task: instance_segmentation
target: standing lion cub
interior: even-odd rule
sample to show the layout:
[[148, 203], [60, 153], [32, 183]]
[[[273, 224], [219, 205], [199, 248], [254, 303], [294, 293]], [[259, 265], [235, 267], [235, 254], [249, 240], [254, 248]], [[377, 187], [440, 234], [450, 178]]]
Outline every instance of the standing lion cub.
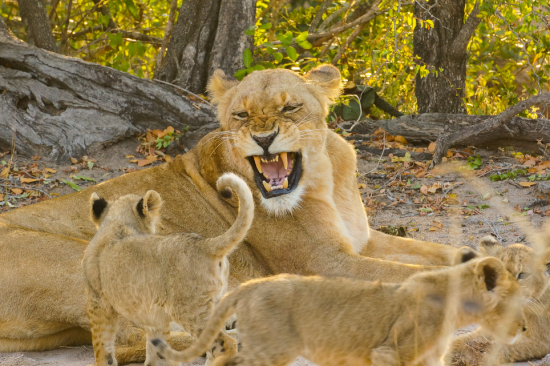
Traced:
[[196, 343], [183, 352], [174, 351], [162, 340], [152, 340], [160, 355], [171, 361], [187, 362], [201, 355], [214, 340], [225, 319], [236, 312], [238, 319], [238, 330], [243, 350], [237, 355], [217, 358], [215, 365], [240, 365], [244, 366], [263, 365], [283, 366], [290, 364], [299, 354], [319, 365], [369, 365], [384, 366], [425, 364], [439, 365], [450, 336], [457, 328], [473, 323], [479, 323], [503, 341], [511, 341], [523, 328], [524, 322], [521, 310], [521, 292], [517, 280], [507, 272], [501, 261], [495, 258], [475, 259], [451, 268], [417, 274], [400, 284], [395, 284], [348, 279], [330, 279], [285, 275], [250, 281], [224, 297], [217, 306], [205, 329]]
[[[148, 191], [143, 198], [135, 195], [127, 195], [109, 204], [94, 193], [91, 198], [92, 208], [92, 217], [98, 228], [85, 253], [83, 264], [88, 296], [88, 307], [96, 365], [117, 365], [114, 346], [118, 314], [144, 327], [148, 339], [161, 338], [169, 331], [169, 322], [173, 321], [181, 325], [194, 337], [198, 337], [212, 311], [213, 306], [227, 290], [229, 267], [227, 256], [244, 238], [252, 223], [254, 211], [254, 205], [251, 191], [242, 179], [233, 174], [225, 174], [217, 180], [217, 188], [224, 197], [231, 197], [230, 187], [238, 196], [240, 203], [239, 213], [232, 227], [223, 235], [213, 238], [205, 238], [196, 234], [184, 233], [165, 235], [155, 235], [155, 228], [162, 202], [160, 195], [154, 191]], [[167, 362], [153, 352], [148, 342], [145, 365], [163, 365]], [[227, 354], [236, 353], [237, 342], [222, 332], [220, 336]]]

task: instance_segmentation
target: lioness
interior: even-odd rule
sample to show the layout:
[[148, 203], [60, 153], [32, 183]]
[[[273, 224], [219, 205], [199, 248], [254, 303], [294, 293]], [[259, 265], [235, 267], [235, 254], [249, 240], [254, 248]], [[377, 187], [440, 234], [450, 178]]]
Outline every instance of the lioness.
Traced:
[[[399, 282], [431, 265], [448, 265], [456, 249], [448, 246], [391, 236], [370, 229], [355, 178], [356, 156], [352, 145], [327, 128], [325, 120], [330, 105], [340, 92], [341, 84], [339, 70], [327, 64], [312, 70], [303, 76], [286, 69], [255, 71], [239, 82], [229, 79], [219, 70], [213, 75], [209, 88], [213, 101], [217, 104], [220, 128], [204, 137], [195, 148], [170, 163], [125, 175], [82, 191], [0, 214], [0, 352], [50, 349], [61, 346], [91, 343], [81, 262], [85, 248], [96, 229], [88, 219], [88, 202], [93, 191], [108, 200], [130, 193], [142, 196], [151, 188], [167, 198], [160, 220], [162, 234], [192, 232], [211, 238], [227, 230], [236, 217], [237, 200], [220, 198], [215, 189], [216, 180], [227, 171], [242, 177], [252, 189], [256, 205], [253, 223], [244, 242], [230, 256], [230, 288], [249, 279], [281, 273], [334, 276]], [[144, 360], [145, 343], [141, 332], [130, 326], [121, 326], [117, 354], [120, 363]]]
[[[169, 322], [173, 321], [181, 325], [194, 337], [198, 337], [212, 310], [213, 306], [227, 290], [229, 267], [227, 256], [244, 238], [252, 223], [254, 206], [251, 192], [244, 181], [233, 174], [229, 173], [224, 175], [217, 181], [218, 191], [227, 197], [231, 196], [229, 188], [239, 196], [239, 213], [233, 225], [226, 233], [214, 238], [204, 238], [196, 234], [179, 233], [168, 235], [154, 235], [162, 200], [157, 192], [149, 191], [142, 197], [130, 194], [109, 203], [95, 194], [91, 198], [92, 218], [98, 227], [98, 231], [89, 244], [84, 257], [83, 264], [88, 296], [88, 312], [90, 319], [96, 366], [117, 365], [115, 354], [115, 343], [118, 314], [144, 327], [148, 339], [162, 337], [169, 332]], [[219, 337], [228, 355], [236, 351], [237, 342], [222, 332]], [[147, 349], [145, 366], [167, 364]]]
[[275, 365], [282, 366], [291, 363], [299, 354], [320, 365], [381, 365], [388, 366], [425, 364], [438, 365], [449, 338], [455, 330], [476, 321], [502, 341], [509, 342], [525, 329], [521, 305], [521, 290], [516, 280], [498, 259], [489, 257], [445, 269], [416, 274], [401, 284], [390, 284], [349, 279], [330, 279], [284, 275], [247, 282], [224, 298], [218, 305], [198, 341], [185, 351], [173, 351], [163, 339], [152, 340], [161, 356], [173, 362], [188, 362], [200, 356], [215, 339], [226, 318], [236, 312], [238, 319], [238, 329], [242, 344], [242, 352], [235, 356], [220, 357], [214, 365]]
[[[482, 239], [479, 246], [479, 251], [485, 256], [489, 255], [500, 259], [511, 274], [518, 279], [526, 303], [524, 308], [527, 332], [511, 345], [504, 347], [494, 343], [490, 336], [486, 335], [481, 329], [458, 336], [453, 341], [450, 347], [450, 351], [446, 358], [446, 363], [455, 366], [494, 365], [539, 359], [550, 353], [550, 290], [550, 252], [543, 250], [538, 255], [534, 249], [521, 244], [515, 244], [504, 247], [493, 238], [489, 236]], [[550, 232], [547, 231], [546, 241], [550, 241]]]

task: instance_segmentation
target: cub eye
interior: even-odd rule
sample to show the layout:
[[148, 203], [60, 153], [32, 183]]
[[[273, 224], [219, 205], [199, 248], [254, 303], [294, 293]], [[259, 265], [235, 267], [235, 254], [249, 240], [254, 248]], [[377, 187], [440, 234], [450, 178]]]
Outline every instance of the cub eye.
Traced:
[[240, 118], [247, 118], [249, 116], [248, 112], [245, 111], [241, 112], [234, 114], [234, 116], [236, 116]]
[[300, 106], [292, 105], [288, 105], [284, 107], [283, 107], [282, 111], [285, 112], [293, 112], [298, 110]]
[[522, 272], [518, 274], [517, 279], [519, 280], [523, 279], [527, 279], [530, 275], [529, 273]]

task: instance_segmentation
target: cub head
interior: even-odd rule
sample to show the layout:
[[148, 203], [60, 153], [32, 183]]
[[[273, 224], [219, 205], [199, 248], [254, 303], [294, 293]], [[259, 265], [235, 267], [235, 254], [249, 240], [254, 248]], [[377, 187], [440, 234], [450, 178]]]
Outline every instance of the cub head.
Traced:
[[104, 198], [100, 198], [96, 193], [92, 193], [90, 200], [91, 204], [91, 218], [99, 230], [103, 225], [108, 225], [113, 224], [124, 227], [125, 231], [129, 232], [133, 232], [154, 234], [156, 230], [156, 225], [160, 215], [160, 209], [163, 202], [160, 196], [157, 192], [150, 190], [142, 197], [132, 194], [126, 195], [112, 202], [107, 202]]
[[499, 259], [492, 257], [472, 259], [460, 266], [465, 269], [461, 271], [460, 288], [462, 310], [467, 318], [479, 324], [501, 342], [506, 343], [512, 343], [522, 332], [526, 330], [524, 317], [522, 309], [523, 299], [521, 288], [515, 276], [510, 273]]
[[528, 304], [535, 306], [535, 302], [547, 288], [550, 282], [550, 256], [548, 252], [538, 255], [534, 249], [522, 244], [515, 244], [504, 247], [500, 244], [491, 236], [487, 236], [482, 239], [479, 245], [479, 252], [485, 256], [493, 256], [500, 259], [504, 264], [507, 270], [518, 280]]
[[207, 87], [214, 103], [216, 104], [221, 125], [222, 135], [236, 153], [236, 158], [246, 160], [246, 171], [239, 172], [256, 183], [256, 188], [261, 195], [261, 202], [268, 212], [278, 214], [289, 211], [298, 206], [303, 193], [308, 187], [329, 178], [323, 175], [331, 174], [325, 165], [329, 163], [324, 146], [327, 130], [325, 121], [330, 105], [339, 94], [341, 89], [341, 80], [339, 70], [331, 65], [324, 65], [310, 71], [303, 77], [289, 70], [280, 69], [257, 71], [247, 76], [240, 82], [228, 79], [221, 70], [215, 71]]

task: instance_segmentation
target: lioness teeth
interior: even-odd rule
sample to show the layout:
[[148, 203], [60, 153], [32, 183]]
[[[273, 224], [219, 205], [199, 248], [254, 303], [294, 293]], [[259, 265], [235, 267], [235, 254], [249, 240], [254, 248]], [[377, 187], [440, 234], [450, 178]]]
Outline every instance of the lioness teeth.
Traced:
[[286, 189], [287, 187], [288, 189], [288, 178], [285, 178], [284, 182], [283, 183], [282, 188]]
[[280, 154], [281, 158], [282, 161], [285, 169], [288, 169], [288, 165], [287, 152], [284, 152]]
[[265, 181], [263, 181], [263, 185], [267, 192], [270, 192], [272, 189], [271, 185]]
[[254, 158], [255, 164], [260, 174], [263, 172], [262, 169], [261, 165], [260, 158], [259, 156], [254, 156]]

